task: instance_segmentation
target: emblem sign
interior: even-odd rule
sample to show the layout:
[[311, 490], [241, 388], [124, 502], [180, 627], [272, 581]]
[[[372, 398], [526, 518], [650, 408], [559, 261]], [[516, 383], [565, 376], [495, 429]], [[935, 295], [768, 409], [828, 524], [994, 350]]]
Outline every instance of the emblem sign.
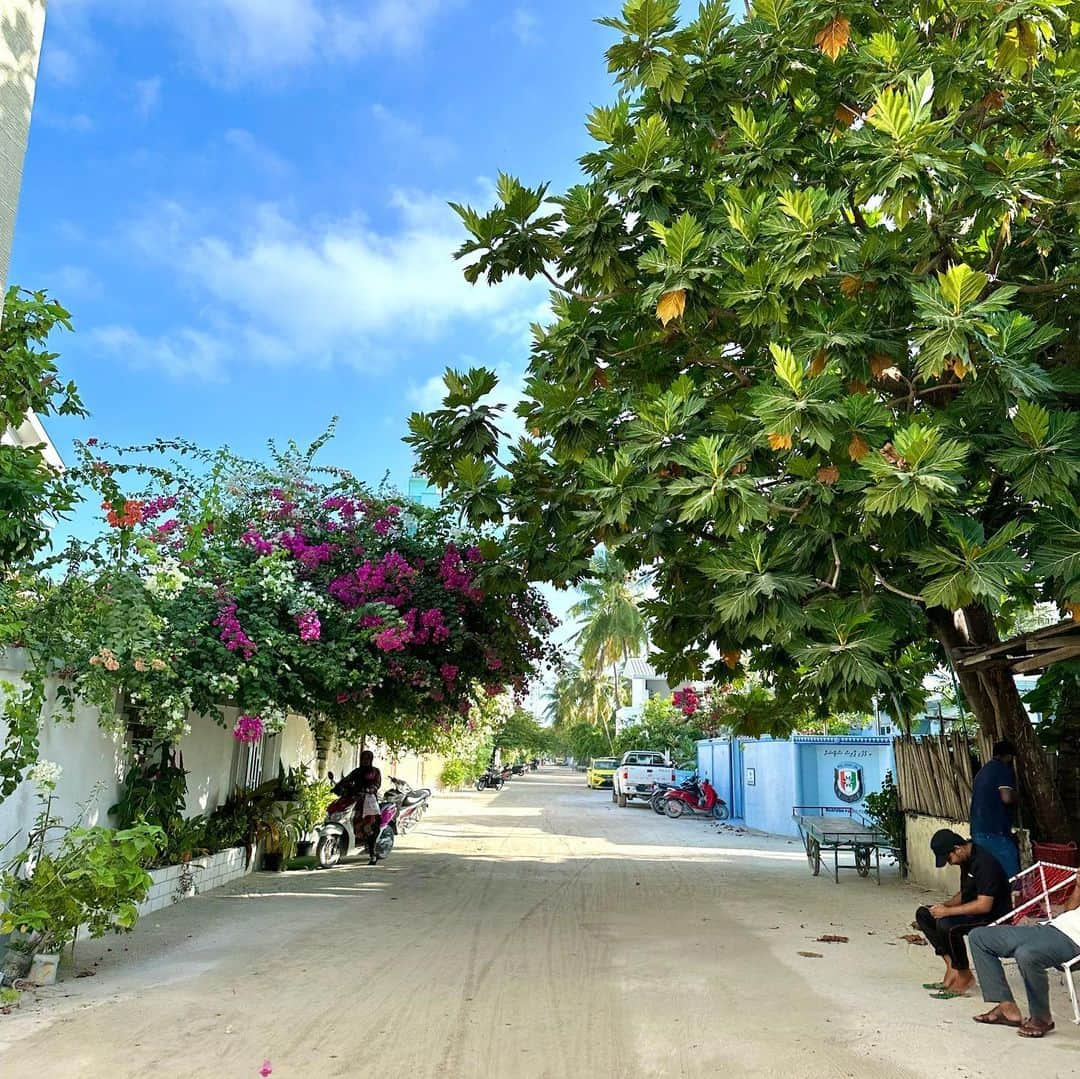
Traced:
[[836, 767], [834, 774], [834, 789], [838, 798], [847, 803], [853, 803], [858, 801], [863, 797], [864, 789], [862, 768], [854, 764], [844, 764]]

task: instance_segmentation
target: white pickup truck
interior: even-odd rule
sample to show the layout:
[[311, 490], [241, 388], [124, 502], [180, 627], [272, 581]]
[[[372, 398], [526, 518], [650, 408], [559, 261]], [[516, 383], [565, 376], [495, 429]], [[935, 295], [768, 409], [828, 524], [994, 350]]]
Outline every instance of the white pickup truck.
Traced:
[[620, 760], [613, 778], [612, 799], [622, 808], [633, 798], [649, 799], [656, 783], [663, 782], [673, 784], [676, 778], [675, 766], [663, 751], [635, 750], [624, 754]]

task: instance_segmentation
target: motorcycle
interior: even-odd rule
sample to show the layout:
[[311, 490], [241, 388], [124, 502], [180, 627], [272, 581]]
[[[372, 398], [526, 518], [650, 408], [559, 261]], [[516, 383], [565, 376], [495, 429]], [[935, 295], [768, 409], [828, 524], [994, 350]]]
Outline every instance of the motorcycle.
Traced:
[[675, 788], [673, 784], [661, 782], [656, 784], [650, 798], [650, 805], [657, 814], [665, 815], [665, 799], [668, 791], [675, 789], [685, 790], [693, 794], [696, 800], [700, 800], [700, 788], [697, 775], [693, 775], [684, 781], [679, 788]]
[[[340, 863], [342, 859], [359, 850], [366, 850], [366, 844], [361, 831], [361, 816], [365, 794], [361, 792], [345, 791], [328, 807], [326, 821], [316, 829], [318, 836], [315, 853], [318, 868], [329, 868]], [[380, 860], [388, 856], [392, 851], [397, 833], [398, 803], [392, 800], [380, 804], [380, 814], [375, 846], [375, 859]]]
[[384, 801], [397, 803], [398, 813], [396, 825], [398, 834], [403, 834], [420, 821], [427, 809], [432, 792], [427, 788], [414, 789], [405, 781], [392, 776], [389, 778], [392, 785], [383, 795]]
[[534, 759], [529, 762], [529, 768], [533, 771], [537, 771], [539, 767], [539, 760]]
[[524, 762], [520, 762], [513, 765], [511, 770], [513, 775], [524, 775], [526, 770], [526, 766]]
[[681, 788], [668, 790], [665, 794], [663, 805], [666, 816], [676, 819], [686, 814], [711, 817], [717, 820], [727, 820], [730, 814], [727, 804], [722, 800], [706, 778], [700, 784], [700, 791], [696, 794], [691, 790]]
[[490, 769], [475, 780], [475, 787], [477, 791], [482, 791], [489, 787], [497, 791], [501, 790], [504, 784], [505, 780], [501, 770]]

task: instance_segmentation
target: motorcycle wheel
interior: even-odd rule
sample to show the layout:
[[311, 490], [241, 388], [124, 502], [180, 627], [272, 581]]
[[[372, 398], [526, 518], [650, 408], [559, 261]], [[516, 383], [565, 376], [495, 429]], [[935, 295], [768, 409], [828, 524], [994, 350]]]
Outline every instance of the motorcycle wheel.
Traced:
[[652, 797], [650, 801], [651, 806], [656, 813], [663, 816], [665, 812], [665, 806], [664, 804], [666, 800], [662, 794], [657, 794]]
[[335, 834], [322, 836], [317, 845], [315, 854], [317, 863], [320, 868], [329, 868], [338, 864], [341, 859], [341, 849], [340, 838]]
[[503, 787], [505, 782], [502, 778], [498, 778], [493, 782], [493, 787], [496, 791], [500, 791]]
[[482, 792], [486, 788], [487, 784], [486, 780], [482, 778], [478, 778], [475, 782], [475, 787], [478, 792]]
[[386, 858], [393, 850], [395, 840], [394, 833], [388, 829], [384, 834], [380, 836], [376, 843], [376, 854], [379, 859]]
[[728, 820], [730, 813], [728, 806], [718, 801], [714, 806], [712, 811], [714, 819], [721, 821]]
[[664, 811], [667, 816], [672, 819], [678, 819], [684, 814], [685, 806], [683, 802], [675, 798], [670, 798], [665, 801]]

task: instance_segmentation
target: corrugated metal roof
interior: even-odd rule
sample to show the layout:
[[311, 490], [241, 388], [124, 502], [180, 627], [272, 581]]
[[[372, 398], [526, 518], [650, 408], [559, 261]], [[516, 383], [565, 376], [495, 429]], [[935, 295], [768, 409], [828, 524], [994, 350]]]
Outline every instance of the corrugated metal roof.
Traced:
[[655, 679], [660, 677], [652, 666], [643, 658], [634, 657], [627, 661], [624, 666], [622, 672], [623, 676], [635, 680], [644, 679], [642, 680]]

